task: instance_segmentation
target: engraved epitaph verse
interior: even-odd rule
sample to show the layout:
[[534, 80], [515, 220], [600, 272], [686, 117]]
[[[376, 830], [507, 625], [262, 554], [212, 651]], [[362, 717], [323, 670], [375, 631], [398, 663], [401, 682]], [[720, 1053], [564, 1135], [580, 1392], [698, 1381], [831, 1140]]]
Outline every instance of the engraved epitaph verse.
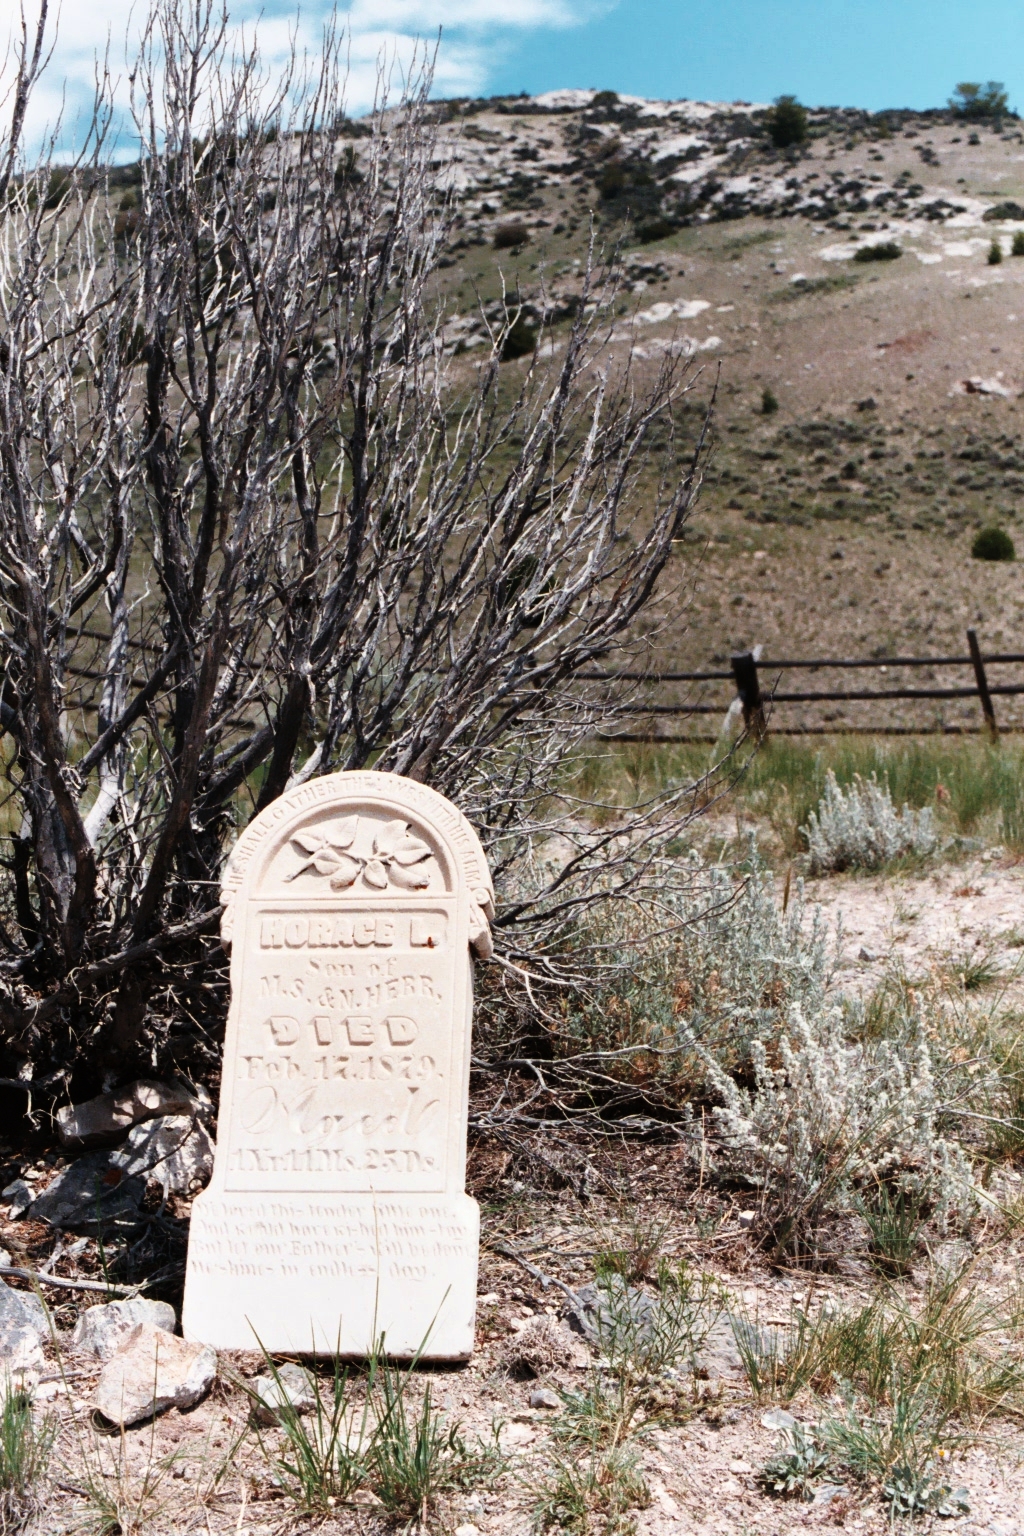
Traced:
[[364, 772], [333, 775], [284, 795], [255, 821], [237, 845], [225, 875], [223, 937], [231, 946], [232, 999], [226, 1042], [215, 1168], [211, 1187], [194, 1203], [183, 1320], [186, 1335], [223, 1347], [252, 1347], [255, 1334], [266, 1348], [366, 1352], [380, 1331], [395, 1354], [425, 1349], [427, 1358], [464, 1358], [472, 1348], [478, 1233], [477, 1208], [464, 1192], [471, 1002], [470, 945], [487, 954], [493, 897], [482, 849], [462, 815], [437, 793], [393, 775]]

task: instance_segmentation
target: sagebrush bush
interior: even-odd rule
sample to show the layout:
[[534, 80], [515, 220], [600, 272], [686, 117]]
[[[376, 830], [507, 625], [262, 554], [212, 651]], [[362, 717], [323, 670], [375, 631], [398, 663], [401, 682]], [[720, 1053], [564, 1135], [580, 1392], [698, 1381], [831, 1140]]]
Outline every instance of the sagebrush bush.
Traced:
[[779, 408], [779, 403], [777, 398], [770, 386], [765, 386], [762, 392], [761, 401], [761, 414], [766, 415], [770, 415], [776, 413]]
[[1011, 250], [1012, 257], [1024, 257], [1024, 231], [1018, 229], [1013, 236]]
[[[677, 1098], [679, 1091], [703, 1085], [704, 1067], [694, 1053], [695, 1040], [729, 1071], [749, 1064], [751, 1041], [774, 1039], [794, 1002], [815, 1014], [823, 1005], [838, 957], [839, 935], [832, 935], [817, 909], [809, 913], [800, 881], [784, 913], [775, 897], [773, 875], [753, 846], [743, 868], [705, 863], [695, 854], [689, 855], [689, 880], [675, 881], [682, 889], [665, 901], [659, 915], [666, 934], [645, 956], [627, 965], [600, 991], [563, 998], [558, 1045], [564, 1054], [596, 1049], [619, 1052], [628, 1047], [649, 1046], [649, 1052], [625, 1055], [610, 1069], [657, 1097]], [[622, 912], [602, 937], [610, 950], [637, 955], [637, 934], [627, 930]]]
[[770, 1051], [760, 1039], [751, 1044], [754, 1085], [742, 1087], [705, 1052], [706, 1071], [722, 1102], [713, 1110], [725, 1166], [758, 1188], [763, 1236], [778, 1250], [799, 1258], [821, 1257], [821, 1225], [829, 1214], [855, 1207], [858, 1188], [888, 1186], [929, 1207], [943, 1227], [953, 1210], [967, 1213], [974, 1205], [974, 1179], [961, 1147], [941, 1136], [937, 1124], [940, 1111], [928, 1046], [923, 1036], [905, 1041], [850, 1040], [847, 1017], [841, 1007], [828, 1004], [811, 1013], [796, 1005]]
[[853, 869], [877, 869], [897, 858], [910, 854], [923, 857], [935, 851], [938, 842], [932, 809], [926, 806], [916, 811], [906, 804], [897, 812], [887, 785], [879, 782], [874, 774], [866, 780], [857, 775], [845, 790], [838, 784], [834, 772], [828, 770], [824, 793], [816, 811], [811, 812], [803, 832], [808, 848], [811, 873], [816, 874]]
[[514, 220], [498, 225], [493, 236], [493, 244], [495, 249], [515, 249], [524, 245], [530, 240], [530, 231], [524, 222], [520, 220]]

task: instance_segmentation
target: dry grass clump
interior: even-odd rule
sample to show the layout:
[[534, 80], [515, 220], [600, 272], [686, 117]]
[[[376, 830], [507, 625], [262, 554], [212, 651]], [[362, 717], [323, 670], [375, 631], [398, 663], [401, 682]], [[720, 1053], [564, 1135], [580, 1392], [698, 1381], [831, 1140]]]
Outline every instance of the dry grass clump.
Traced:
[[576, 1347], [567, 1330], [552, 1317], [535, 1317], [507, 1343], [501, 1355], [501, 1365], [510, 1375], [542, 1377], [559, 1368], [567, 1368], [575, 1363]]

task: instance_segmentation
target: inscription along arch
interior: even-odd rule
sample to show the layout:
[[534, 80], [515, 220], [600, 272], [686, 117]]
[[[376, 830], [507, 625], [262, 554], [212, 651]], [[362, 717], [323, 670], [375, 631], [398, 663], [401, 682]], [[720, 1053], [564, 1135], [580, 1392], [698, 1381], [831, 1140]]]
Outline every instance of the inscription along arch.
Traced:
[[252, 1348], [256, 1336], [267, 1349], [364, 1354], [383, 1332], [389, 1353], [409, 1355], [425, 1347], [426, 1358], [465, 1358], [473, 1346], [479, 1212], [464, 1190], [472, 995], [470, 948], [488, 955], [494, 892], [480, 842], [459, 809], [428, 787], [389, 773], [351, 772], [321, 778], [287, 792], [256, 818], [234, 848], [224, 874], [222, 937], [231, 952], [231, 1001], [226, 1036], [216, 1158], [211, 1186], [194, 1202], [183, 1315], [185, 1336], [221, 1347]]

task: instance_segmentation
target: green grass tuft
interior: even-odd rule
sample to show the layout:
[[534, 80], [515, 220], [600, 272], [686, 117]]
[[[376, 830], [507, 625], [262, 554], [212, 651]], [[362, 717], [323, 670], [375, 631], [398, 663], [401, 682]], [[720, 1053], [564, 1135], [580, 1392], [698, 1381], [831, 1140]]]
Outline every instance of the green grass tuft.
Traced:
[[39, 1418], [34, 1414], [29, 1394], [17, 1389], [7, 1380], [0, 1409], [0, 1531], [17, 1530], [29, 1517], [38, 1498], [38, 1486], [46, 1474], [58, 1428], [57, 1418], [51, 1414]]

